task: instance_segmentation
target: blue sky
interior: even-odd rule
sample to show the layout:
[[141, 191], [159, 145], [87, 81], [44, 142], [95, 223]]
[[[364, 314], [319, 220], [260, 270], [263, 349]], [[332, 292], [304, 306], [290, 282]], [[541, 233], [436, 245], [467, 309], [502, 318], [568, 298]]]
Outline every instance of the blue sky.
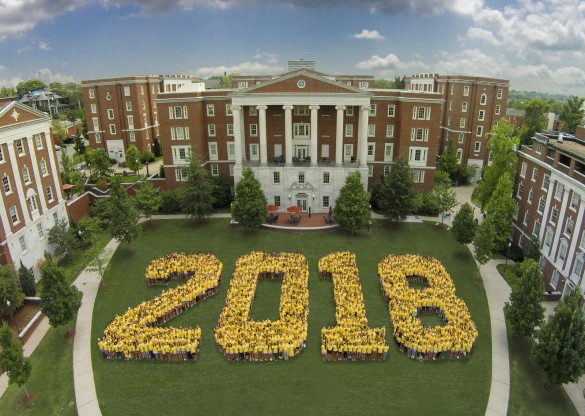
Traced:
[[510, 79], [512, 88], [585, 96], [585, 2], [574, 0], [509, 1], [491, 0], [0, 0], [0, 85], [15, 85], [20, 81], [39, 76], [47, 83], [130, 75], [189, 73], [205, 77], [234, 72], [245, 74], [276, 74], [286, 70], [287, 59], [317, 60], [317, 69], [332, 74], [369, 74], [382, 78], [425, 72], [472, 75]]

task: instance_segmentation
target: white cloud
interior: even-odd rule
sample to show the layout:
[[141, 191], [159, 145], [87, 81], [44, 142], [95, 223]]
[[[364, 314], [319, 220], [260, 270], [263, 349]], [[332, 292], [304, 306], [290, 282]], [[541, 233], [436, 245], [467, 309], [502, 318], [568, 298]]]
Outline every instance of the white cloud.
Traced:
[[391, 74], [424, 71], [429, 69], [428, 65], [420, 61], [401, 61], [396, 54], [391, 53], [383, 57], [378, 55], [374, 55], [367, 60], [359, 62], [356, 66], [357, 68], [371, 71], [378, 70], [380, 75], [385, 76]]
[[469, 27], [467, 34], [467, 38], [473, 40], [477, 40], [485, 42], [489, 44], [495, 45], [499, 45], [500, 41], [495, 37], [493, 33], [489, 30], [484, 29], [476, 27]]
[[283, 68], [279, 66], [274, 66], [256, 62], [244, 62], [236, 65], [228, 66], [203, 67], [195, 70], [195, 74], [203, 78], [205, 78], [216, 75], [222, 75], [225, 73], [229, 74], [237, 72], [243, 75], [246, 74], [272, 74], [282, 72]]
[[385, 38], [384, 36], [380, 35], [380, 33], [376, 30], [370, 30], [364, 29], [359, 33], [357, 33], [350, 36], [353, 38], [358, 39], [379, 40], [384, 40]]
[[279, 55], [275, 53], [265, 52], [263, 52], [259, 50], [257, 50], [255, 55], [254, 56], [255, 59], [259, 59], [263, 60], [268, 64], [277, 64]]
[[58, 82], [62, 84], [70, 82], [79, 82], [74, 76], [64, 74], [59, 72], [55, 73], [49, 68], [40, 68], [35, 71], [35, 76], [40, 76], [40, 78], [45, 84], [49, 84], [53, 82]]
[[41, 41], [42, 42], [38, 42], [38, 47], [39, 49], [47, 51], [47, 50], [51, 50], [51, 48], [49, 44], [45, 42]]

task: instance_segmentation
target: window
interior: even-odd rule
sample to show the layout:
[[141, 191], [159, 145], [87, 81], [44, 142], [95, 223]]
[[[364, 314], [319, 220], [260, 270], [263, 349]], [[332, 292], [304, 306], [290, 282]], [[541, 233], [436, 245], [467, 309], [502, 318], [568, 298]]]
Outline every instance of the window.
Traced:
[[369, 161], [373, 161], [375, 158], [375, 144], [373, 143], [368, 143], [367, 146], [367, 160]]
[[573, 191], [572, 197], [571, 201], [570, 206], [571, 209], [576, 210], [579, 204], [580, 199], [580, 195]]
[[27, 251], [28, 249], [26, 240], [24, 235], [22, 235], [19, 237], [19, 241], [21, 249], [23, 253]]
[[525, 226], [528, 225], [529, 219], [529, 215], [530, 217], [529, 211], [525, 211], [523, 222], [523, 223]]
[[546, 174], [545, 174], [543, 178], [542, 190], [547, 191], [548, 191], [549, 186], [550, 182], [550, 175]]
[[568, 245], [566, 241], [563, 239], [562, 239], [559, 247], [559, 251], [558, 258], [563, 262], [565, 261], [567, 254], [568, 249]]
[[294, 112], [293, 110], [294, 115], [299, 116], [308, 116], [310, 113], [309, 108], [310, 107], [306, 105], [300, 106], [296, 105], [298, 106], [294, 106]]
[[520, 175], [523, 179], [526, 175], [527, 168], [527, 164], [526, 162], [522, 162]]
[[101, 135], [99, 133], [95, 133], [95, 139], [96, 143], [101, 143]]
[[128, 86], [124, 86], [124, 95], [126, 96], [130, 96], [130, 87]]
[[348, 106], [345, 111], [345, 115], [346, 117], [350, 117], [354, 115], [354, 107], [352, 106]]
[[281, 183], [280, 172], [278, 171], [274, 171], [273, 174], [273, 183], [275, 184], [279, 184]]
[[22, 168], [22, 172], [24, 184], [28, 184], [31, 182], [28, 168], [29, 167], [25, 166]]
[[467, 102], [463, 102], [462, 105], [462, 112], [467, 112], [468, 107], [468, 103]]
[[368, 127], [368, 137], [374, 137], [375, 135], [375, 129], [376, 125], [374, 124], [369, 124]]
[[169, 118], [172, 119], [187, 119], [188, 117], [188, 113], [187, 106], [176, 106], [172, 107], [169, 107]]
[[533, 235], [538, 236], [540, 232], [541, 226], [541, 221], [538, 219], [537, 219], [534, 224], [533, 233]]
[[558, 209], [555, 205], [552, 209], [550, 220], [550, 222], [555, 225], [558, 219], [559, 210]]
[[480, 152], [481, 146], [481, 142], [477, 141], [474, 144], [474, 152]]
[[282, 206], [281, 205], [281, 197], [279, 196], [274, 196], [274, 205], [278, 207]]
[[409, 152], [409, 163], [414, 166], [426, 166], [427, 158], [427, 153], [428, 149], [425, 147], [410, 147]]
[[250, 106], [249, 109], [249, 116], [257, 116], [257, 110], [255, 106]]
[[568, 218], [566, 222], [564, 233], [566, 235], [569, 237], [571, 237], [574, 229], [574, 221], [572, 218]]
[[131, 101], [127, 101], [125, 102], [126, 110], [127, 111], [132, 111], [132, 105]]
[[371, 104], [369, 110], [369, 116], [376, 116], [377, 105], [375, 104]]
[[141, 104], [142, 110], [145, 110], [146, 109], [145, 100], [143, 100], [145, 99], [141, 100]]
[[330, 197], [328, 196], [323, 196], [322, 199], [322, 207], [325, 208], [329, 208], [330, 206]]
[[310, 124], [308, 123], [294, 123], [294, 137], [297, 138], [309, 138], [310, 136]]
[[209, 156], [210, 160], [218, 160], [218, 152], [217, 143], [213, 142], [209, 142], [211, 143], [208, 143]]
[[533, 199], [534, 195], [534, 192], [532, 188], [529, 190], [528, 199], [528, 203], [531, 204], [532, 204]]
[[464, 133], [459, 133], [458, 136], [458, 142], [459, 144], [463, 144], [464, 140]]
[[384, 169], [383, 174], [384, 176], [388, 176], [390, 174], [391, 166], [392, 165], [384, 165]]
[[464, 86], [463, 95], [465, 96], [469, 96], [469, 86]]
[[42, 223], [37, 223], [37, 230], [39, 237], [40, 240], [44, 239], [45, 235]]
[[2, 184], [4, 187], [4, 191], [7, 195], [12, 192], [12, 188], [10, 186], [10, 180], [6, 174], [4, 174], [4, 175], [2, 178]]
[[216, 128], [215, 124], [209, 124], [208, 127], [208, 135], [213, 137], [216, 136]]
[[1, 143], [0, 146], [0, 163], [3, 162], [4, 162], [3, 152]]
[[250, 124], [249, 128], [250, 130], [250, 136], [257, 136], [258, 134], [258, 125], [256, 124]]
[[483, 133], [483, 126], [477, 126], [476, 132], [476, 136], [478, 137], [482, 137]]
[[558, 200], [561, 200], [562, 197], [564, 192], [564, 187], [562, 184], [558, 183], [557, 184], [555, 193], [554, 198]]
[[134, 129], [134, 122], [133, 117], [132, 115], [128, 115], [127, 118], [128, 129]]
[[556, 289], [559, 279], [559, 273], [555, 268], [551, 279], [550, 286], [552, 286], [553, 289]]
[[107, 109], [108, 119], [113, 120], [114, 118], [114, 110], [112, 109]]
[[373, 177], [373, 165], [371, 164], [369, 164], [367, 165], [368, 169], [368, 177]]
[[369, 84], [367, 81], [360, 81], [359, 83], [359, 87], [360, 89], [364, 89], [368, 88]]
[[233, 142], [228, 142], [227, 144], [227, 148], [228, 160], [235, 160], [235, 143]]
[[99, 131], [99, 121], [97, 117], [93, 117], [92, 120], [95, 133]]
[[522, 182], [520, 182], [518, 186], [517, 193], [517, 197], [520, 198], [521, 198], [523, 194], [524, 186]]
[[387, 113], [388, 117], [394, 117], [395, 115], [395, 105], [388, 105], [388, 109]]
[[389, 143], [386, 143], [384, 149], [384, 161], [392, 161], [393, 159], [393, 144]]
[[53, 195], [52, 188], [49, 186], [45, 188], [47, 199], [50, 203], [51, 202], [54, 200]]
[[553, 230], [551, 227], [547, 227], [547, 229], [545, 235], [544, 244], [546, 247], [550, 247], [552, 242], [553, 234]]
[[346, 124], [345, 127], [345, 136], [348, 137], [352, 137], [353, 135], [353, 124]]
[[485, 117], [485, 110], [481, 110], [479, 111], [478, 120], [480, 121], [484, 121]]
[[248, 82], [246, 81], [240, 81], [239, 84], [239, 88], [248, 88]]
[[537, 209], [539, 214], [543, 214], [546, 202], [546, 201], [543, 195], [539, 198], [539, 202], [538, 207]]
[[207, 116], [213, 116], [215, 115], [214, 108], [214, 104], [207, 104], [206, 108]]
[[534, 182], [536, 181], [538, 174], [538, 170], [537, 168], [533, 168], [532, 173], [532, 174], [531, 180]]
[[9, 211], [11, 219], [13, 224], [17, 224], [19, 221], [18, 213], [16, 207], [14, 205], [10, 207]]
[[515, 211], [513, 215], [514, 219], [517, 219], [518, 217], [520, 207], [519, 204], [516, 204], [515, 209]]
[[22, 140], [21, 139], [17, 139], [16, 141], [15, 139], [15, 143], [18, 155], [21, 156], [25, 154]]
[[130, 130], [129, 135], [130, 142], [134, 142], [136, 141], [135, 132]]
[[46, 162], [43, 158], [42, 160], [41, 158], [40, 165], [41, 172], [43, 176], [47, 176], [48, 172]]
[[172, 146], [171, 149], [172, 149], [173, 163], [176, 164], [183, 164], [188, 163], [189, 160], [191, 155], [191, 151], [190, 146]]
[[394, 136], [394, 125], [387, 125], [386, 132], [386, 137], [389, 138], [393, 138]]
[[230, 164], [229, 167], [230, 176], [234, 176], [234, 172], [235, 166], [234, 164]]
[[456, 155], [457, 159], [457, 162], [460, 163], [461, 163], [462, 159], [463, 149], [457, 149]]
[[27, 203], [29, 208], [29, 212], [33, 213], [34, 212], [38, 211], [38, 207], [36, 201], [36, 197], [37, 196], [33, 195], [28, 198], [27, 199]]
[[110, 134], [115, 135], [116, 133], [116, 128], [115, 124], [110, 124], [109, 127]]
[[500, 99], [502, 98], [502, 89], [498, 89], [497, 92], [497, 98]]
[[176, 169], [175, 172], [176, 181], [179, 182], [188, 180], [188, 170], [186, 169]]
[[424, 181], [425, 171], [417, 170], [412, 170], [412, 174], [413, 180], [415, 183], [423, 183]]
[[234, 134], [234, 125], [230, 123], [231, 124], [227, 124], [227, 135], [229, 136], [233, 136]]
[[330, 173], [328, 172], [323, 172], [322, 183], [325, 184], [329, 184], [330, 182]]
[[226, 114], [227, 116], [231, 116], [233, 115], [232, 111], [231, 104], [226, 104]]
[[481, 95], [480, 102], [481, 105], [485, 105], [487, 102], [487, 96], [485, 93]]
[[298, 175], [298, 183], [300, 184], [304, 184], [305, 182], [305, 173], [303, 172], [299, 172]]
[[211, 164], [211, 175], [214, 176], [219, 176], [219, 169], [217, 164]]
[[501, 106], [500, 105], [496, 105], [495, 108], [495, 113], [496, 115], [500, 115], [501, 110]]
[[43, 149], [42, 138], [41, 134], [34, 134], [33, 137], [34, 142], [37, 149]]
[[465, 128], [466, 120], [466, 118], [461, 118], [460, 121], [460, 128]]
[[536, 143], [536, 153], [541, 154], [542, 152], [542, 144], [538, 143]]
[[95, 93], [94, 89], [89, 89], [89, 97], [90, 99], [94, 99], [95, 97]]

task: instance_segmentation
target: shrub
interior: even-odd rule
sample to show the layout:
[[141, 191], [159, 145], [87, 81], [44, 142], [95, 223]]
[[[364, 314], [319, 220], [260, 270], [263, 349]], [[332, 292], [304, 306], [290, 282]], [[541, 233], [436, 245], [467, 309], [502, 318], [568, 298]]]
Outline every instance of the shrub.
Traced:
[[102, 191], [106, 191], [109, 187], [109, 185], [107, 181], [105, 179], [101, 178], [95, 183], [95, 187]]
[[170, 190], [162, 190], [161, 194], [162, 201], [158, 211], [163, 214], [172, 214], [181, 213], [182, 211], [183, 192], [182, 187], [178, 189]]

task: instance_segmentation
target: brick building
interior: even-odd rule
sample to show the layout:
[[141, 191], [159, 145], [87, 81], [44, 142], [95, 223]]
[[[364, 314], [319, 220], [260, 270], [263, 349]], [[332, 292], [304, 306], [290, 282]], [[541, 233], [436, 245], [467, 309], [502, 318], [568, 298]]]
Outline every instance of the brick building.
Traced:
[[583, 279], [583, 267], [585, 260], [585, 227], [583, 222], [585, 210], [585, 203], [582, 199], [585, 195], [585, 130], [581, 127], [577, 134], [580, 138], [555, 131], [547, 131], [535, 134], [531, 148], [523, 145], [518, 153], [519, 159], [516, 181], [516, 195], [517, 205], [514, 223], [513, 241], [523, 247], [533, 234], [539, 238], [541, 255], [540, 264], [544, 274], [545, 290], [552, 292], [562, 293], [579, 286], [585, 291], [585, 283]]
[[444, 101], [440, 126], [441, 132], [439, 145], [442, 150], [451, 139], [456, 151], [460, 163], [477, 167], [475, 181], [480, 178], [482, 169], [490, 163], [490, 157], [487, 145], [487, 138], [491, 131], [492, 126], [497, 125], [500, 118], [505, 117], [510, 84], [508, 80], [457, 75], [451, 76], [425, 73], [411, 76], [406, 78], [406, 89], [426, 93], [439, 93]]
[[13, 263], [18, 269], [21, 260], [25, 267], [33, 270], [38, 279], [37, 262], [43, 258], [45, 251], [51, 251], [48, 244], [47, 232], [59, 220], [67, 217], [66, 204], [63, 196], [56, 156], [50, 130], [51, 120], [48, 115], [25, 105], [14, 101], [0, 108], [0, 175], [2, 179], [0, 219], [0, 263], [5, 264]]

